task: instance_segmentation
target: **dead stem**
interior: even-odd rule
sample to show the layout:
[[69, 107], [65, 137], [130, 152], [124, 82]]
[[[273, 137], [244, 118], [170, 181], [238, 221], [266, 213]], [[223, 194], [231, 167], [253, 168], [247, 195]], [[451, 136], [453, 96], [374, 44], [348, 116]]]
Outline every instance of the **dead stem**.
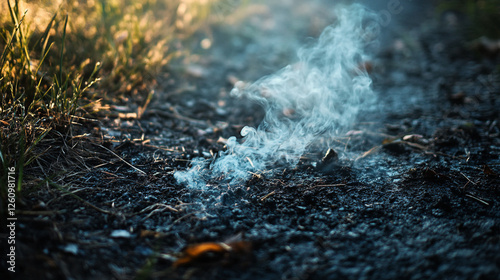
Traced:
[[158, 204], [153, 205], [148, 207], [140, 212], [141, 213], [148, 211], [158, 206], [162, 208], [159, 208], [155, 209], [149, 213], [146, 217], [145, 217], [140, 221], [144, 221], [150, 218], [153, 214], [157, 213], [161, 213], [166, 211], [167, 210], [173, 211], [174, 212], [178, 212], [178, 210], [168, 205], [158, 203]]
[[269, 193], [261, 198], [260, 201], [264, 201], [271, 196], [277, 193], [275, 192], [277, 191], [273, 191]]
[[325, 185], [317, 185], [312, 188], [321, 187], [339, 187], [346, 186], [346, 184], [329, 184]]
[[137, 213], [140, 214], [146, 212], [156, 207], [162, 207], [162, 208], [170, 210], [174, 212], [178, 212], [178, 210], [169, 205], [164, 204], [160, 203], [156, 203], [156, 204], [149, 206]]
[[253, 175], [254, 176], [259, 179], [262, 179], [262, 175], [260, 174], [248, 171], [248, 173]]
[[182, 216], [174, 221], [173, 224], [175, 224], [186, 218], [197, 214], [198, 213], [202, 213], [202, 211], [199, 211], [190, 213], [187, 214]]
[[93, 144], [104, 149], [112, 154], [119, 159], [132, 168], [137, 171], [141, 174], [145, 176], [147, 176], [147, 173], [134, 166], [125, 160], [109, 149], [99, 144], [97, 144], [91, 143]]
[[[67, 190], [66, 190], [61, 186], [53, 182], [46, 182], [50, 185], [55, 187], [59, 190], [65, 193], [66, 194], [60, 197], [67, 195], [71, 196], [82, 202], [86, 205], [100, 212], [113, 215], [114, 213], [110, 211], [105, 210], [94, 205], [75, 194], [75, 192], [80, 191], [81, 189], [71, 192]], [[54, 199], [46, 203], [46, 205], [49, 205]]]
[[403, 143], [411, 147], [413, 147], [421, 150], [424, 151], [428, 150], [428, 147], [415, 143], [410, 142], [406, 141], [401, 141], [401, 143]]
[[156, 149], [166, 151], [172, 152], [176, 152], [176, 150], [162, 147], [153, 145], [149, 145], [145, 143], [143, 143], [143, 146]]
[[473, 199], [487, 206], [489, 206], [491, 205], [487, 202], [479, 198], [469, 194], [465, 194], [465, 196]]
[[469, 181], [467, 183], [464, 187], [469, 183], [473, 183], [471, 184], [476, 185], [478, 184], [474, 182], [464, 174], [461, 172], [459, 173]]
[[164, 204], [160, 203], [156, 203], [156, 204], [151, 205], [138, 212], [127, 215], [127, 216], [131, 217], [137, 215], [150, 211], [151, 211], [147, 216], [142, 219], [142, 221], [146, 220], [156, 213], [160, 213], [165, 211], [168, 210], [175, 212], [179, 212], [180, 211], [174, 208], [169, 205]]
[[114, 177], [113, 179], [118, 178], [122, 179], [126, 179], [126, 178], [113, 173], [102, 170], [99, 171], [107, 175]]
[[374, 147], [369, 150], [365, 152], [361, 155], [359, 156], [354, 160], [355, 162], [359, 160], [367, 157], [377, 152], [381, 149], [381, 146], [376, 146]]
[[249, 157], [246, 157], [246, 158], [249, 162], [254, 169], [255, 167], [252, 161]]

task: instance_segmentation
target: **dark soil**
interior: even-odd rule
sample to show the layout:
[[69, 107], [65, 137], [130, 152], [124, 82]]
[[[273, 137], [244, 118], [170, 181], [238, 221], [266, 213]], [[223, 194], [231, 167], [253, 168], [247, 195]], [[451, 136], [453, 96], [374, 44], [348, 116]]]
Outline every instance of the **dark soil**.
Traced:
[[[251, 81], [293, 62], [293, 50], [308, 36], [316, 36], [332, 19], [326, 4], [316, 2], [274, 8], [280, 13], [259, 10], [231, 27], [216, 26], [211, 29], [213, 48], [201, 51], [200, 59], [191, 61], [184, 74], [171, 74], [164, 79], [155, 99], [140, 119], [124, 115], [138, 110], [133, 105], [117, 107], [112, 115], [81, 128], [84, 140], [64, 139], [69, 146], [62, 145], [59, 166], [69, 171], [55, 177], [52, 184], [38, 180], [38, 188], [28, 186], [18, 213], [16, 279], [23, 279], [265, 279], [498, 279], [500, 272], [500, 100], [500, 79], [494, 73], [500, 62], [499, 55], [486, 55], [472, 48], [461, 35], [461, 18], [433, 18], [425, 7], [414, 11], [410, 5], [384, 30], [380, 50], [371, 63], [374, 87], [379, 96], [378, 106], [363, 113], [348, 135], [338, 138], [341, 145], [333, 150], [340, 156], [322, 160], [328, 149], [320, 149], [305, 155], [297, 167], [264, 172], [237, 188], [211, 181], [206, 191], [190, 189], [176, 182], [173, 175], [176, 170], [185, 170], [193, 157], [209, 157], [224, 149], [223, 139], [237, 134], [244, 125], [258, 125], [264, 114], [258, 106], [229, 96], [234, 80]], [[213, 241], [224, 249], [206, 251], [191, 257], [182, 265], [176, 262], [185, 246]], [[44, 177], [49, 162], [41, 161], [26, 172]], [[321, 19], [311, 20], [311, 14], [319, 14]], [[287, 23], [291, 13], [296, 21]], [[226, 242], [231, 249], [217, 243]]]

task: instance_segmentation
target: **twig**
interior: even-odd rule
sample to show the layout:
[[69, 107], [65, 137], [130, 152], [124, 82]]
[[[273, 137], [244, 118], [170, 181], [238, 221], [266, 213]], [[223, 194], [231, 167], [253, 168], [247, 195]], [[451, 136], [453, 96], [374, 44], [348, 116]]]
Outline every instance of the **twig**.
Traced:
[[[107, 214], [113, 214], [112, 212], [105, 210], [94, 205], [80, 197], [72, 192], [65, 190], [59, 185], [53, 182], [48, 182], [50, 185], [55, 187], [61, 191], [66, 193], [66, 194], [71, 196], [79, 200], [88, 206], [100, 212]], [[49, 204], [48, 202], [47, 205]]]
[[479, 198], [469, 194], [465, 194], [465, 196], [473, 199], [487, 206], [489, 206], [491, 205], [487, 202]]
[[143, 143], [143, 146], [156, 149], [172, 152], [176, 152], [176, 150], [162, 147], [153, 145], [150, 145]]
[[380, 150], [381, 146], [376, 146], [374, 147], [369, 150], [365, 152], [361, 155], [356, 158], [355, 161], [357, 161], [364, 158], [368, 157], [370, 155], [375, 153]]
[[147, 176], [147, 173], [134, 166], [125, 160], [109, 149], [99, 144], [100, 145], [92, 143], [106, 150], [122, 161], [126, 164], [140, 173], [145, 176]]
[[276, 191], [273, 191], [269, 193], [261, 198], [260, 201], [264, 201], [265, 200], [276, 193]]
[[[143, 221], [147, 219], [157, 212], [162, 212], [166, 210], [169, 210], [174, 212], [178, 212], [178, 210], [168, 205], [159, 203], [155, 203], [157, 204], [151, 205], [136, 213], [131, 214], [130, 216], [133, 216], [144, 213], [148, 211], [153, 210], [144, 218], [141, 220]], [[161, 207], [162, 208], [157, 208], [157, 207]], [[156, 208], [158, 209], [153, 209]]]
[[201, 211], [197, 211], [199, 212], [194, 212], [186, 214], [179, 218], [174, 221], [173, 224], [175, 224], [180, 221], [184, 219], [185, 218], [192, 216], [198, 213], [201, 213]]
[[102, 170], [100, 170], [102, 173], [115, 177], [115, 178], [126, 179], [126, 178], [113, 173]]
[[346, 186], [346, 184], [332, 184], [328, 185], [317, 185], [312, 188], [321, 187], [339, 187]]
[[249, 157], [246, 157], [246, 158], [249, 162], [254, 169], [255, 167], [252, 161]]
[[176, 212], [178, 212], [177, 210], [172, 208], [168, 206], [165, 207], [161, 209], [156, 209], [152, 211], [145, 217], [140, 221], [142, 222], [150, 218], [153, 214], [158, 213], [164, 212], [166, 210], [172, 210]]
[[258, 178], [258, 179], [262, 179], [262, 176], [260, 174], [248, 171], [248, 173], [249, 173]]
[[478, 184], [469, 179], [466, 175], [461, 172], [459, 173], [468, 180], [468, 183], [466, 185], [470, 182], [471, 183], [475, 185], [476, 185]]
[[427, 151], [428, 149], [428, 147], [415, 143], [406, 141], [401, 141], [401, 143], [403, 143], [411, 147], [413, 147], [419, 149], [423, 151]]

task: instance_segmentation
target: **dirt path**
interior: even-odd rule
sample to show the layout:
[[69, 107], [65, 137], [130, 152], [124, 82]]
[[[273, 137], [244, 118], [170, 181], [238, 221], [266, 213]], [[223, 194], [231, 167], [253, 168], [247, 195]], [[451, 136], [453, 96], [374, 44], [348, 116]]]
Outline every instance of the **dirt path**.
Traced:
[[[337, 137], [334, 149], [339, 156], [322, 160], [328, 149], [323, 147], [307, 152], [296, 167], [264, 170], [236, 187], [210, 178], [207, 189], [189, 188], [175, 181], [174, 172], [186, 169], [194, 157], [214, 158], [230, 136], [239, 135], [242, 126], [259, 124], [265, 114], [259, 106], [230, 96], [229, 92], [236, 81], [253, 81], [295, 61], [295, 49], [306, 41], [308, 36], [317, 37], [334, 18], [333, 9], [320, 1], [304, 4], [297, 1], [285, 1], [281, 4], [253, 5], [230, 16], [231, 27], [215, 26], [209, 33], [211, 48], [204, 50], [196, 44], [202, 54], [190, 62], [184, 73], [166, 78], [154, 101], [139, 120], [125, 113], [136, 112], [136, 108], [118, 108], [116, 116], [103, 119], [86, 140], [73, 147], [68, 157], [83, 164], [56, 182], [69, 188], [62, 191], [53, 185], [45, 184], [27, 194], [18, 234], [19, 266], [18, 279], [99, 279], [154, 278], [159, 279], [495, 279], [500, 273], [500, 171], [499, 78], [492, 73], [500, 60], [478, 56], [464, 46], [462, 39], [450, 26], [429, 19], [427, 9], [418, 10], [419, 15], [409, 19], [414, 9], [410, 5], [392, 18], [393, 23], [383, 29], [379, 52], [369, 60], [374, 89], [378, 96], [376, 106], [366, 108], [347, 133]], [[389, 9], [380, 1], [370, 4], [378, 10]], [[184, 247], [203, 242], [214, 242], [189, 249], [181, 253]]]

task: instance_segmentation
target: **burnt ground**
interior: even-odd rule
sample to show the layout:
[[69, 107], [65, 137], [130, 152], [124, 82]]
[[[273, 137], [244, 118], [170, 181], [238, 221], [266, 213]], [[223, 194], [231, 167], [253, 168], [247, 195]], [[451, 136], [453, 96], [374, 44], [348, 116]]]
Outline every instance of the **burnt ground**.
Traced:
[[[153, 101], [140, 119], [126, 113], [137, 112], [137, 105], [116, 106], [110, 115], [76, 128], [73, 135], [47, 141], [46, 146], [59, 151], [49, 160], [41, 160], [25, 172], [34, 177], [27, 186], [18, 210], [17, 247], [16, 279], [126, 279], [130, 278], [161, 279], [497, 279], [500, 274], [500, 136], [499, 111], [500, 81], [494, 70], [500, 62], [498, 54], [485, 54], [461, 36], [461, 17], [432, 17], [422, 8], [417, 19], [401, 15], [386, 31], [379, 51], [370, 62], [375, 91], [379, 94], [378, 106], [365, 111], [349, 133], [336, 139], [340, 145], [334, 148], [339, 157], [320, 161], [328, 149], [319, 149], [305, 155], [297, 167], [264, 171], [240, 186], [232, 187], [212, 180], [206, 190], [195, 190], [176, 183], [172, 173], [187, 168], [192, 157], [210, 157], [224, 149], [224, 139], [238, 134], [243, 125], [257, 125], [263, 114], [257, 105], [230, 97], [228, 93], [235, 80], [251, 81], [273, 72], [293, 60], [293, 49], [305, 36], [317, 36], [330, 19], [328, 11], [321, 6], [304, 5], [285, 8], [276, 15], [261, 7], [230, 26], [215, 26], [210, 31], [213, 46], [208, 50], [198, 49], [200, 55], [189, 61], [184, 73], [166, 75]], [[289, 34], [281, 29], [288, 13], [292, 13], [299, 23], [289, 24]], [[310, 13], [320, 11], [325, 21], [310, 21]], [[180, 253], [187, 246], [208, 242]], [[57, 175], [45, 180], [44, 173]]]

